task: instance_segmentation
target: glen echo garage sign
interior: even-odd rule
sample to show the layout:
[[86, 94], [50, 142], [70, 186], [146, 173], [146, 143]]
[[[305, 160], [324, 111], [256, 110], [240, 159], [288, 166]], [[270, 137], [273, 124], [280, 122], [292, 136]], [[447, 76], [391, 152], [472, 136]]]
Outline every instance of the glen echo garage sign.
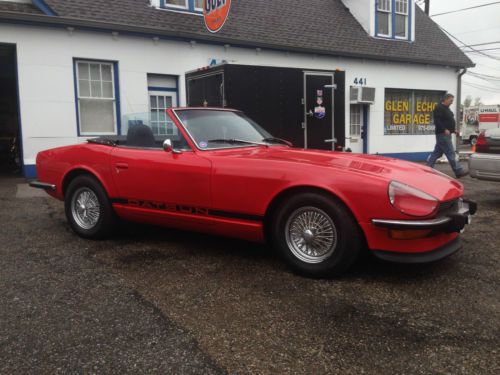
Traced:
[[230, 9], [231, 4], [231, 0], [204, 0], [204, 16], [205, 24], [208, 30], [213, 33], [218, 32], [222, 28], [226, 21], [228, 17]]

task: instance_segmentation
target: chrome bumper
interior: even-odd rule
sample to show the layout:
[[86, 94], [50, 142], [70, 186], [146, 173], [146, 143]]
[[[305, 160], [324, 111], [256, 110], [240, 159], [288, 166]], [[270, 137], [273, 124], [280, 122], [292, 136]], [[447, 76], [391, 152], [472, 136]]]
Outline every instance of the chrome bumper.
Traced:
[[442, 232], [449, 233], [462, 231], [466, 224], [470, 224], [471, 216], [475, 214], [477, 210], [477, 204], [472, 201], [460, 199], [456, 211], [447, 212], [442, 216], [436, 218], [425, 220], [396, 220], [374, 219], [371, 221], [375, 226], [385, 228], [399, 230], [424, 230], [428, 229], [433, 230], [436, 232]]
[[34, 181], [29, 182], [29, 186], [33, 187], [34, 188], [38, 188], [50, 191], [54, 191], [56, 190], [56, 186], [53, 184], [44, 183], [36, 180]]

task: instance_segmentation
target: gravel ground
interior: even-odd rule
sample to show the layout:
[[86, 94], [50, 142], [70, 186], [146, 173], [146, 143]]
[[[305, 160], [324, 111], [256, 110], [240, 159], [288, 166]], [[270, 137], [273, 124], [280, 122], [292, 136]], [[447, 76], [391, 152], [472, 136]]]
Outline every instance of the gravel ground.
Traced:
[[0, 374], [61, 374], [150, 373], [214, 374], [225, 373], [200, 347], [188, 330], [166, 316], [155, 305], [129, 286], [119, 275], [89, 256], [96, 243], [81, 241], [70, 232], [64, 220], [59, 202], [46, 198], [15, 198], [17, 189], [18, 196], [26, 197], [26, 184], [16, 187], [15, 180], [0, 180], [0, 249], [1, 262], [0, 285]]
[[[143, 373], [227, 373], [380, 374], [394, 373], [417, 374], [500, 374], [500, 338], [499, 266], [500, 184], [478, 181], [466, 177], [461, 180], [466, 188], [466, 196], [478, 202], [480, 208], [463, 235], [464, 249], [445, 260], [429, 265], [397, 265], [364, 258], [345, 277], [329, 280], [312, 280], [292, 274], [269, 248], [241, 241], [129, 224], [110, 240], [96, 242], [81, 239], [71, 233], [65, 220], [62, 203], [49, 198], [27, 198], [22, 184], [18, 189], [12, 181], [0, 185], [0, 224], [2, 243], [2, 265], [0, 299], [0, 373], [132, 372]], [[443, 164], [436, 167], [451, 174], [450, 166]]]

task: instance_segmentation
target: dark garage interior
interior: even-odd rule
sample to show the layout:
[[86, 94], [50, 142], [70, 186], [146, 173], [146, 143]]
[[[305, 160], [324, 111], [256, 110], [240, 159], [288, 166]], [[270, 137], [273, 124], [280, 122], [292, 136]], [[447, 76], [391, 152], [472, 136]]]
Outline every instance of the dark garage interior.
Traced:
[[4, 45], [0, 45], [0, 175], [8, 175], [20, 173], [20, 144], [19, 140], [20, 136], [19, 127], [18, 101], [16, 71], [16, 51], [15, 46]]

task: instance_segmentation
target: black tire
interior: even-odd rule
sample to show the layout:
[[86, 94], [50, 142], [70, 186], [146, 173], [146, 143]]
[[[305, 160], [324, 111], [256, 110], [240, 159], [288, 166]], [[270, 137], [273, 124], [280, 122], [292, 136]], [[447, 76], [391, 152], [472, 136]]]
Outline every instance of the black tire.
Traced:
[[[356, 261], [364, 243], [361, 231], [356, 221], [352, 215], [341, 203], [326, 195], [311, 192], [293, 196], [282, 204], [274, 217], [272, 232], [273, 241], [275, 246], [293, 270], [303, 275], [316, 278], [337, 276], [346, 271]], [[319, 228], [323, 228], [320, 237]]]
[[470, 139], [470, 143], [472, 146], [476, 144], [477, 142], [477, 137], [475, 136], [471, 136]]
[[[112, 231], [115, 225], [116, 219], [115, 213], [104, 189], [100, 183], [93, 177], [89, 175], [79, 175], [69, 183], [65, 196], [65, 211], [67, 219], [73, 231], [82, 237], [93, 239], [102, 239], [108, 236]], [[78, 202], [85, 204], [79, 206]]]

